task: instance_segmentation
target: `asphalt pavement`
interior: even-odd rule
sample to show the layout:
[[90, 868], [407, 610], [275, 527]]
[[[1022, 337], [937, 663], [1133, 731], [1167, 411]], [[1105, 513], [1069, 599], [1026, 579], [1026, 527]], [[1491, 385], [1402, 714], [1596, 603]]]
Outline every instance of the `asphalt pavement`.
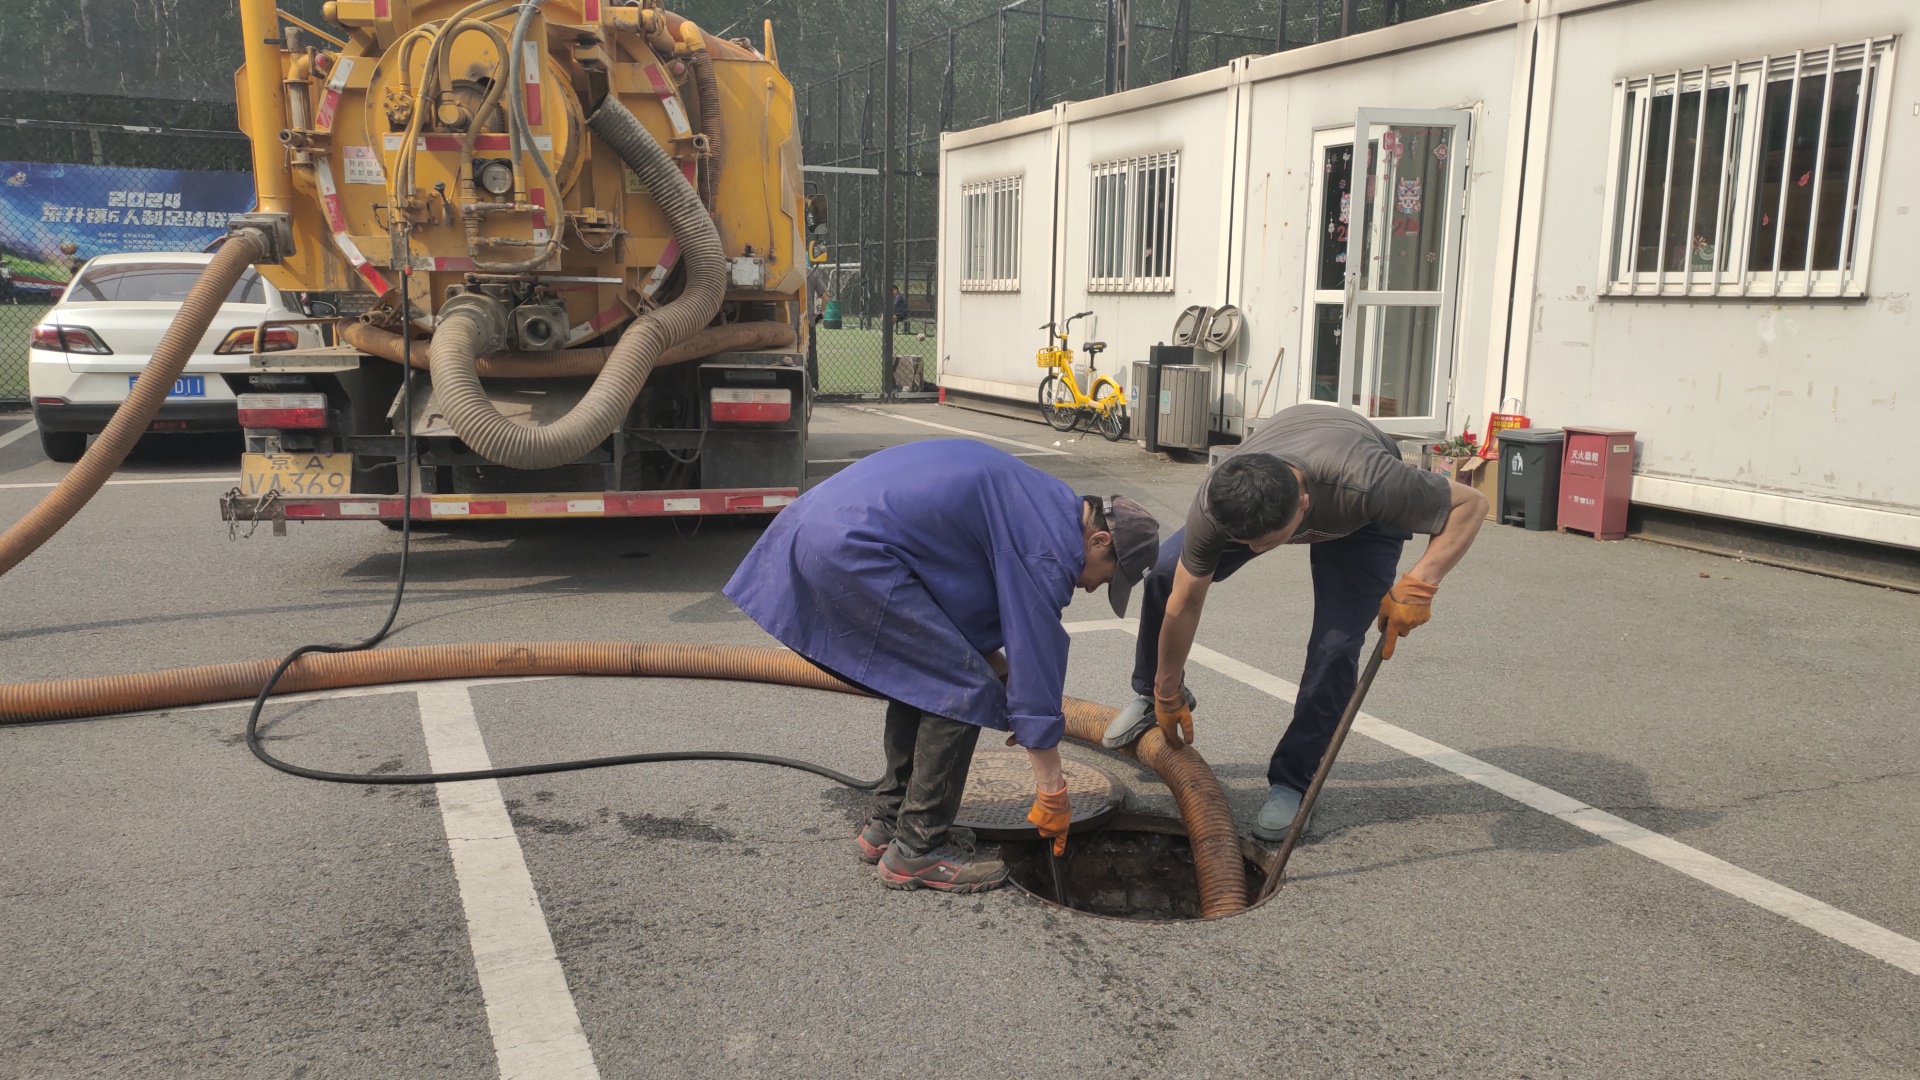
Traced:
[[[1281, 893], [1265, 907], [1217, 922], [1139, 923], [1071, 914], [1010, 889], [974, 898], [884, 891], [850, 846], [861, 798], [814, 775], [736, 764], [656, 765], [510, 780], [456, 791], [311, 783], [260, 766], [238, 738], [246, 710], [226, 706], [0, 730], [7, 825], [0, 835], [0, 1076], [1209, 1077], [1913, 1077], [1920, 1067], [1920, 727], [1920, 597], [1660, 546], [1489, 527], [1379, 678]], [[68, 528], [0, 583], [0, 680], [25, 681], [277, 656], [298, 643], [362, 638], [384, 615], [398, 561], [398, 536], [374, 524], [311, 524], [234, 539], [216, 509], [237, 470], [232, 440], [152, 440]], [[823, 693], [733, 684], [559, 679], [385, 690], [272, 705], [268, 745], [303, 765], [387, 774], [477, 752], [503, 765], [641, 750], [738, 749], [797, 756], [868, 776], [880, 771], [878, 704]], [[420, 533], [395, 645], [573, 638], [769, 644], [718, 591], [757, 533], [725, 522], [617, 521], [485, 525]], [[1258, 808], [1312, 611], [1306, 552], [1282, 548], [1213, 590], [1199, 640], [1213, 661], [1193, 667], [1198, 741], [1247, 825]], [[1175, 527], [1205, 468], [1019, 421], [927, 404], [820, 408], [809, 451], [816, 477], [895, 442], [972, 433], [1091, 493], [1131, 494]], [[1076, 597], [1069, 694], [1123, 705], [1132, 639], [1098, 595]], [[61, 475], [30, 436], [0, 446], [0, 521], [14, 520]], [[1118, 775], [1145, 813], [1171, 809], [1165, 790], [1125, 758], [1078, 746], [1068, 753]]]

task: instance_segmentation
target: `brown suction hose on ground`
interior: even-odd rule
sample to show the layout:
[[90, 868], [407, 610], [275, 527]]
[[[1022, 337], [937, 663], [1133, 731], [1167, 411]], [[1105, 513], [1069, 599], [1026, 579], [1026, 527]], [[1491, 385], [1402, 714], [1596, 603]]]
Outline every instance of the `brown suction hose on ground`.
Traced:
[[[1151, 768], [1171, 790], [1187, 830], [1196, 869], [1203, 917], [1235, 914], [1248, 908], [1249, 893], [1237, 831], [1229, 804], [1211, 767], [1190, 745], [1174, 748], [1155, 725], [1123, 752]], [[1063, 702], [1068, 737], [1098, 746], [1117, 709], [1069, 697]]]
[[51, 492], [0, 536], [0, 575], [17, 565], [60, 529], [95, 495], [148, 427], [232, 289], [253, 263], [267, 253], [268, 243], [262, 234], [249, 229], [231, 233], [190, 291], [125, 400], [82, 457]]
[[[274, 690], [283, 693], [432, 680], [525, 676], [599, 676], [727, 679], [795, 686], [848, 693], [857, 692], [788, 650], [762, 647], [611, 642], [548, 642], [445, 645], [302, 656], [287, 669]], [[257, 694], [277, 665], [271, 660], [184, 668], [138, 674], [0, 685], [0, 724], [68, 719], [245, 699]], [[1247, 886], [1231, 812], [1212, 770], [1191, 747], [1172, 749], [1154, 727], [1126, 752], [1155, 770], [1171, 789], [1189, 833], [1197, 871], [1203, 917], [1234, 914], [1247, 908]], [[1068, 736], [1097, 745], [1115, 709], [1070, 697], [1064, 702]]]
[[[664, 352], [652, 365], [653, 370], [707, 357], [722, 352], [788, 348], [795, 342], [794, 327], [782, 322], [741, 322], [706, 328]], [[593, 347], [544, 352], [505, 351], [478, 359], [476, 373], [483, 378], [533, 379], [595, 376], [605, 367], [612, 347]], [[397, 363], [404, 362], [401, 336], [362, 322], [346, 322], [341, 329], [341, 339], [353, 349]], [[411, 358], [415, 368], [430, 369], [427, 353], [417, 341]]]

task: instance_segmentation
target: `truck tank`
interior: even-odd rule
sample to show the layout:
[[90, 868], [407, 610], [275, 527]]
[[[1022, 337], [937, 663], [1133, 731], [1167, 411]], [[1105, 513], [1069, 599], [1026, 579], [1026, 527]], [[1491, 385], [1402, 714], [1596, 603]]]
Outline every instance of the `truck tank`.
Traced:
[[336, 0], [323, 6], [326, 25], [305, 25], [263, 0], [240, 0], [247, 61], [236, 77], [241, 126], [253, 142], [258, 212], [282, 237], [262, 273], [280, 289], [304, 295], [312, 316], [334, 319], [331, 347], [315, 351], [261, 329], [250, 374], [235, 377], [247, 439], [241, 498], [227, 500], [229, 518], [261, 513], [308, 519], [399, 517], [399, 501], [353, 498], [398, 492], [402, 435], [411, 416], [416, 516], [438, 516], [470, 494], [502, 495], [478, 503], [510, 517], [769, 511], [787, 502], [803, 480], [810, 393], [802, 352], [808, 262], [798, 133], [791, 86], [777, 65], [770, 23], [762, 46], [718, 38], [656, 4], [589, 0]]

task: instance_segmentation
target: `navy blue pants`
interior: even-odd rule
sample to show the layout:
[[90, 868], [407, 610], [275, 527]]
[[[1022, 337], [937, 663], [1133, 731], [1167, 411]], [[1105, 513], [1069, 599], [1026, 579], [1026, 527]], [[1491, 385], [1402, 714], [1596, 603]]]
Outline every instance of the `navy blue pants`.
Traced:
[[[1315, 604], [1306, 662], [1291, 720], [1271, 757], [1268, 773], [1269, 784], [1282, 784], [1305, 792], [1357, 683], [1359, 655], [1367, 632], [1377, 618], [1380, 601], [1394, 583], [1403, 547], [1412, 534], [1371, 524], [1347, 536], [1309, 545]], [[1165, 540], [1154, 568], [1143, 581], [1143, 601], [1132, 681], [1136, 693], [1152, 697], [1162, 621], [1184, 542], [1184, 528]], [[1256, 556], [1247, 546], [1230, 542], [1222, 555], [1213, 580], [1221, 583]]]

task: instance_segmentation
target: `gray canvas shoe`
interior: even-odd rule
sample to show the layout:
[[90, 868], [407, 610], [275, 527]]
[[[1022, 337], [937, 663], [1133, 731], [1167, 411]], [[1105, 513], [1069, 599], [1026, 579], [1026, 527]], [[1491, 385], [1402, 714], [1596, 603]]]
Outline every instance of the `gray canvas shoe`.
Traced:
[[886, 888], [908, 890], [922, 888], [962, 894], [988, 891], [1004, 884], [1009, 870], [1001, 859], [980, 852], [970, 835], [954, 835], [961, 830], [953, 830], [943, 845], [922, 855], [914, 855], [906, 850], [897, 838], [887, 847], [877, 865], [878, 878]]
[[[1271, 785], [1269, 798], [1259, 813], [1252, 831], [1254, 837], [1265, 842], [1280, 843], [1284, 841], [1288, 828], [1296, 815], [1303, 799], [1303, 793], [1284, 785]], [[1301, 832], [1303, 840], [1311, 824], [1312, 816], [1311, 811], [1302, 826]]]
[[[855, 839], [862, 860], [869, 864], [876, 864], [881, 859], [895, 835], [895, 825], [869, 815]], [[949, 830], [949, 836], [953, 842], [966, 846], [977, 845], [977, 836], [973, 830], [953, 825]]]
[[[1120, 711], [1107, 727], [1102, 739], [1103, 746], [1115, 749], [1126, 746], [1137, 740], [1156, 720], [1153, 698], [1142, 694]], [[1191, 691], [1183, 688], [1184, 697], [1189, 711], [1197, 707], [1197, 700]]]

